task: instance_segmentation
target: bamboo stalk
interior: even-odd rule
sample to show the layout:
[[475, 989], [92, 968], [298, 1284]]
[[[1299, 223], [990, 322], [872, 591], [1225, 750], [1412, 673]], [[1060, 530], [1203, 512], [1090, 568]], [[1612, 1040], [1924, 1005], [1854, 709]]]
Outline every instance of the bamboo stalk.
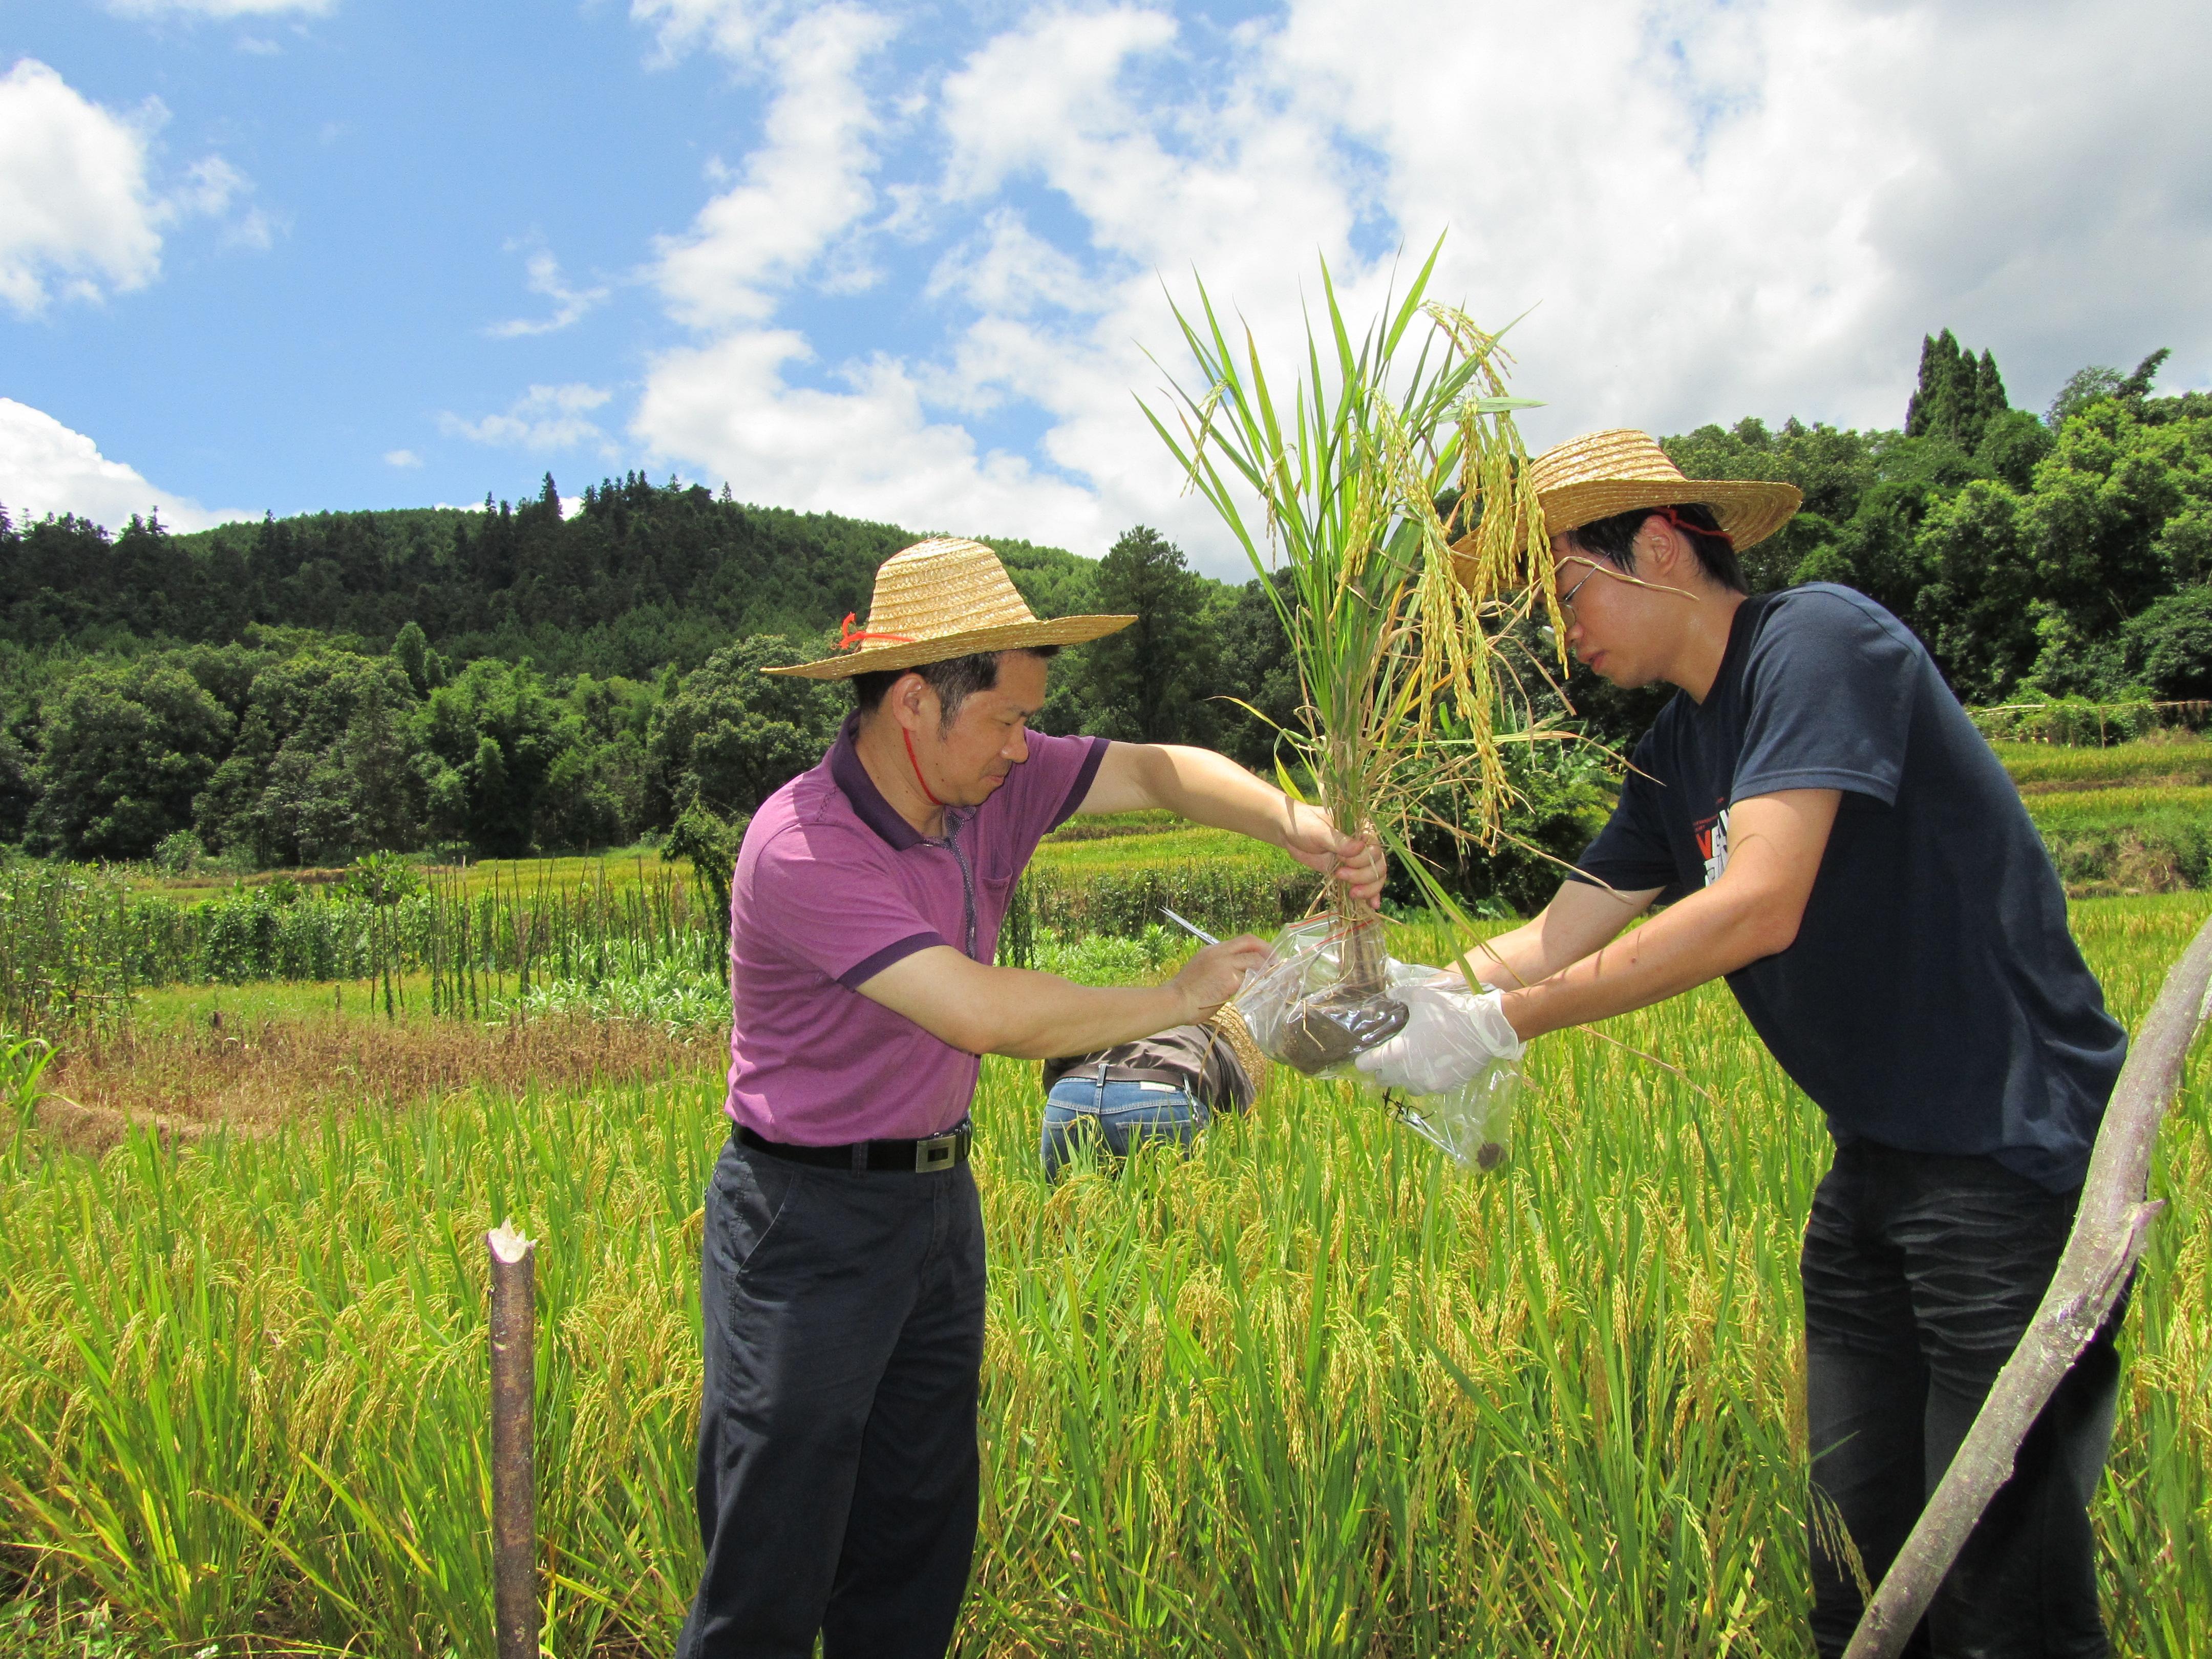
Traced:
[[2146, 1198], [2148, 1166], [2160, 1121], [2179, 1088], [2188, 1052], [2212, 1008], [2212, 921], [2209, 920], [2169, 973], [2155, 1004], [2134, 1040], [2099, 1133], [2068, 1243], [2030, 1326], [2002, 1369], [1962, 1444], [1863, 1615], [1844, 1659], [1893, 1659], [1900, 1653], [1992, 1496], [2011, 1474], [2017, 1449], [2062, 1379], [2099, 1328], [2144, 1248], [2150, 1223], [2164, 1204]]
[[539, 1602], [536, 1577], [533, 1421], [534, 1389], [534, 1244], [507, 1223], [486, 1235], [491, 1265], [490, 1322], [493, 1547], [496, 1650], [500, 1659], [539, 1659]]

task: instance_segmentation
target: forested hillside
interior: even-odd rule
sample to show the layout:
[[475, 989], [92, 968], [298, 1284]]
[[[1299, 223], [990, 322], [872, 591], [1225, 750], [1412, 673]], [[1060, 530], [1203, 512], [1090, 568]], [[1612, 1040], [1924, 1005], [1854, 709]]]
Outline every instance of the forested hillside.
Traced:
[[[844, 614], [866, 611], [875, 566], [919, 533], [893, 526], [757, 507], [635, 474], [594, 486], [567, 518], [553, 481], [521, 505], [313, 515], [180, 536], [136, 520], [118, 535], [66, 516], [15, 526], [0, 508], [0, 842], [72, 857], [218, 859], [237, 866], [337, 862], [377, 848], [446, 848], [500, 854], [617, 843], [670, 824], [688, 801], [738, 814], [822, 750], [844, 705], [841, 690], [760, 676], [758, 666], [826, 653]], [[2044, 416], [2010, 408], [1995, 360], [1964, 351], [1948, 332], [1929, 338], [1900, 429], [1862, 431], [1749, 420], [1664, 441], [1692, 477], [1782, 477], [1806, 489], [1807, 511], [1747, 561], [1754, 587], [1829, 579], [1866, 591], [1917, 629], [1966, 702], [2085, 697], [2101, 702], [2212, 698], [2212, 396], [2156, 396], [2157, 352], [2135, 370], [2083, 369]], [[1137, 611], [1138, 628], [1068, 655], [1055, 671], [1049, 729], [1213, 744], [1264, 764], [1269, 729], [1224, 698], [1289, 719], [1296, 687], [1264, 590], [1197, 576], [1172, 544], [1139, 526], [1101, 559], [992, 538], [1038, 612]], [[1571, 851], [1604, 798], [1584, 763], [1569, 756], [1528, 777], [1539, 837]], [[1661, 697], [1618, 693], [1578, 674], [1568, 685], [1580, 716], [1610, 741], [1633, 737]]]
[[[699, 487], [656, 486], [636, 473], [586, 489], [580, 511], [566, 520], [550, 474], [537, 501], [458, 509], [325, 514], [179, 535], [137, 520], [112, 541], [96, 526], [65, 517], [30, 525], [0, 542], [5, 637], [18, 643], [95, 648], [140, 641], [223, 643], [241, 639], [254, 624], [351, 635], [381, 652], [410, 621], [447, 660], [530, 658], [546, 673], [644, 678], [672, 664], [688, 670], [735, 637], [763, 633], [811, 634], [866, 606], [875, 567], [916, 536], [895, 526], [740, 505]], [[993, 538], [1033, 603], [1049, 604], [1069, 582], [1086, 588], [1092, 564], [1060, 550]]]

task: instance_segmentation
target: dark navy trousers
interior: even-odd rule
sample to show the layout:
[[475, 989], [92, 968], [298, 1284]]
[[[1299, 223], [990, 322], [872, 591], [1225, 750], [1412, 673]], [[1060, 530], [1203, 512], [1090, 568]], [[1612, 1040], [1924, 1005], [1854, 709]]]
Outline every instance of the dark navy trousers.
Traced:
[[705, 1556], [702, 1579], [678, 1643], [678, 1659], [810, 1659], [819, 1632], [825, 1659], [938, 1659], [949, 1647], [970, 1566], [978, 1506], [977, 1400], [985, 1316], [983, 1231], [976, 1188], [965, 1164], [927, 1174], [848, 1171], [793, 1164], [730, 1140], [720, 1155], [707, 1195], [702, 1285], [705, 1370], [696, 1497]]
[[[2045, 1291], [2069, 1230], [2079, 1194], [2053, 1194], [1990, 1159], [1909, 1153], [1862, 1141], [1840, 1148], [1814, 1200], [1801, 1263], [1806, 1306], [1814, 1639], [1823, 1659], [1843, 1653], [1863, 1607], [1858, 1582], [1878, 1584], [1949, 1462]], [[2126, 1307], [2124, 1297], [2060, 1386], [2021, 1447], [2013, 1476], [1998, 1490], [1906, 1650], [1920, 1659], [2075, 1659], [2108, 1652], [2098, 1603], [2089, 1508], [2109, 1446], [2120, 1370], [2113, 1338]]]

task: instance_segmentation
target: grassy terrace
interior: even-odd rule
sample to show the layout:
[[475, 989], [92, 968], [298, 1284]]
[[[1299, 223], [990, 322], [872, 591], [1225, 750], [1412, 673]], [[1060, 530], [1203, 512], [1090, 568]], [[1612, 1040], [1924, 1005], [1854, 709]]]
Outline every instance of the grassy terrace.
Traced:
[[[2072, 890], [2081, 896], [2179, 890], [2212, 882], [2212, 742], [2187, 734], [2094, 750], [2010, 742], [1994, 745]], [[1178, 824], [1166, 814], [1134, 814], [1101, 823], [1082, 821], [1063, 830], [1040, 848], [1035, 867], [1053, 882], [1072, 884], [1135, 870], [1166, 872], [1196, 866], [1233, 867], [1295, 879], [1299, 867], [1285, 854], [1232, 835]]]
[[2158, 738], [2095, 748], [2000, 741], [1991, 744], [2024, 796], [2032, 799], [2043, 793], [2122, 787], [2176, 787], [2212, 786], [2212, 742], [2185, 731]]
[[2099, 749], [2014, 744], [1996, 744], [2070, 892], [2079, 896], [2174, 890], [2212, 885], [2212, 743], [2185, 733]]
[[[517, 893], [530, 895], [544, 888], [568, 892], [587, 882], [596, 888], [603, 880], [614, 890], [650, 884], [664, 878], [664, 863], [657, 848], [641, 846], [548, 858], [481, 860], [449, 867], [468, 897]], [[242, 877], [228, 874], [165, 875], [151, 872], [140, 876], [136, 884], [143, 892], [185, 903], [205, 902], [241, 885], [250, 887], [290, 882], [313, 889], [332, 887], [343, 882], [349, 872], [344, 868], [269, 871]]]

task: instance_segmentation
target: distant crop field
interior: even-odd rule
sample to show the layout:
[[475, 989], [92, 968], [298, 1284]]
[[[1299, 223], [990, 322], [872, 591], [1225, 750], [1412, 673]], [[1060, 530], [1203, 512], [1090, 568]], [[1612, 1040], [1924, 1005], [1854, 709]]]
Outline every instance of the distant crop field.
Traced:
[[2025, 797], [2049, 792], [2124, 787], [2180, 787], [2212, 785], [2212, 742], [2184, 731], [2154, 740], [2142, 740], [2100, 748], [1999, 741], [1991, 745]]
[[[453, 865], [426, 864], [425, 868], [452, 878], [469, 896], [518, 891], [526, 895], [545, 887], [567, 892], [585, 885], [618, 889], [653, 884], [663, 879], [664, 862], [657, 848], [638, 847], [598, 853], [528, 859], [472, 860]], [[343, 868], [265, 871], [247, 876], [204, 874], [173, 878], [143, 869], [135, 872], [132, 884], [140, 891], [181, 903], [199, 903], [220, 897], [238, 888], [294, 884], [313, 890], [343, 884], [349, 872]], [[673, 868], [683, 873], [681, 861]]]
[[1200, 860], [1243, 864], [1290, 874], [1304, 868], [1280, 849], [1232, 832], [1194, 825], [1168, 817], [1158, 820], [1132, 815], [1133, 822], [1112, 818], [1080, 821], [1086, 830], [1095, 825], [1117, 832], [1065, 840], [1048, 840], [1038, 847], [1031, 868], [1070, 873]]
[[2173, 786], [2124, 783], [2107, 787], [2041, 793], [2026, 799], [2031, 817], [2040, 826], [2063, 831], [2089, 827], [2116, 828], [2172, 814], [2200, 818], [2212, 815], [2212, 781], [2203, 784]]

